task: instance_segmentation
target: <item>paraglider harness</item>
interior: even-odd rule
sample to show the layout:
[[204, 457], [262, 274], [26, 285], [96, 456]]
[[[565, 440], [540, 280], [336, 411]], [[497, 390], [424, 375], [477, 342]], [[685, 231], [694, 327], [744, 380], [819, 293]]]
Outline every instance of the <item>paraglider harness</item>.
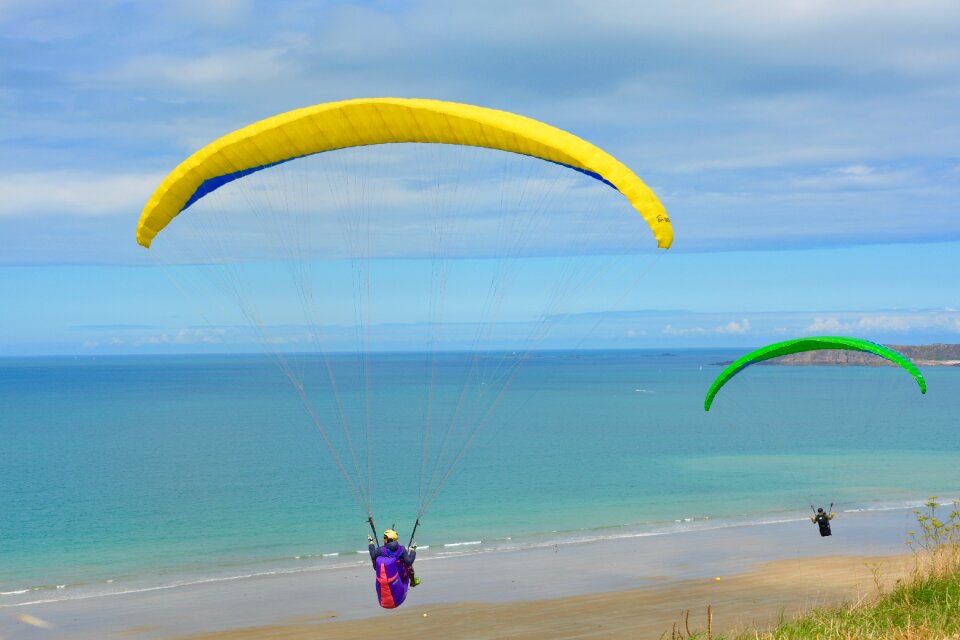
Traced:
[[831, 501], [829, 508], [825, 513], [822, 509], [819, 513], [811, 504], [810, 506], [814, 513], [814, 521], [818, 526], [821, 537], [831, 536], [832, 534], [829, 515], [832, 511], [834, 505]]
[[[369, 550], [376, 578], [375, 587], [379, 605], [386, 609], [394, 609], [402, 605], [407, 597], [408, 589], [418, 583], [412, 566], [415, 560], [415, 546], [410, 553], [399, 543], [396, 531], [392, 528], [384, 532], [384, 545], [377, 545], [375, 539], [369, 536]], [[368, 519], [373, 535], [378, 534], [371, 515]]]

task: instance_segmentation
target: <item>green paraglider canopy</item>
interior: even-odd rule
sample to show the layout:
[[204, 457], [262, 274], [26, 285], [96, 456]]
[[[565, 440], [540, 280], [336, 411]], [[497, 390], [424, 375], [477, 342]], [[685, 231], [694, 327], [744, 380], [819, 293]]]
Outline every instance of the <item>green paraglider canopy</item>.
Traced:
[[857, 338], [824, 336], [826, 337], [810, 337], [785, 341], [762, 347], [738, 359], [728, 366], [712, 383], [707, 393], [704, 403], [704, 411], [709, 411], [715, 397], [722, 387], [742, 370], [753, 364], [778, 357], [801, 352], [820, 350], [847, 350], [873, 353], [902, 367], [915, 378], [923, 394], [926, 394], [926, 383], [919, 369], [907, 358], [899, 352], [874, 342]]

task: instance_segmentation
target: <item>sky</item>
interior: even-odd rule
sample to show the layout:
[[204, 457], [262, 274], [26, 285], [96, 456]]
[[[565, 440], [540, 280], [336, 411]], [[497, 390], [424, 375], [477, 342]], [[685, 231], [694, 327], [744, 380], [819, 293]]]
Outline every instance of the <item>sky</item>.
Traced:
[[373, 96], [425, 97], [469, 103], [520, 113], [570, 131], [612, 153], [642, 177], [669, 211], [677, 237], [672, 248], [654, 261], [641, 287], [614, 307], [581, 305], [581, 322], [604, 317], [596, 345], [645, 348], [746, 347], [804, 335], [854, 335], [892, 344], [960, 342], [960, 42], [960, 5], [952, 0], [670, 2], [603, 1], [481, 2], [307, 2], [220, 0], [163, 2], [0, 0], [0, 355], [168, 353], [217, 349], [224, 329], [199, 319], [194, 306], [134, 238], [135, 223], [147, 199], [166, 174], [195, 149], [241, 126], [281, 112], [326, 101]]

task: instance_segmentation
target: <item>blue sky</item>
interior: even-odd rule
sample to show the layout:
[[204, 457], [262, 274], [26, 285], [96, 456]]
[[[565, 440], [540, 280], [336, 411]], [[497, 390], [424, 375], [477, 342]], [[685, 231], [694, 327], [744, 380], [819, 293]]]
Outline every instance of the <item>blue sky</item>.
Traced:
[[675, 246], [655, 263], [639, 294], [608, 313], [603, 344], [645, 347], [750, 346], [805, 334], [848, 333], [895, 344], [960, 341], [960, 119], [960, 5], [955, 2], [627, 2], [252, 2], [225, 0], [163, 2], [0, 0], [0, 355], [60, 353], [122, 353], [204, 350], [219, 340], [132, 237], [139, 210], [164, 175], [192, 151], [226, 132], [276, 113], [329, 100], [386, 95], [454, 100], [519, 112], [574, 132], [617, 156], [653, 187], [671, 214], [676, 233]]

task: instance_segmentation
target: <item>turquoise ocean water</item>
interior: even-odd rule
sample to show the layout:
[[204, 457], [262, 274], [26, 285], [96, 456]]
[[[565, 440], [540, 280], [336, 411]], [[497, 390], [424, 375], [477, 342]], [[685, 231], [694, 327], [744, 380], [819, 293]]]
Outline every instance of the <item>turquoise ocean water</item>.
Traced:
[[[960, 496], [959, 368], [925, 368], [930, 391], [922, 397], [910, 377], [894, 367], [752, 367], [722, 392], [709, 415], [702, 410], [703, 395], [720, 366], [743, 351], [550, 352], [532, 354], [426, 514], [417, 536], [425, 555], [461, 554], [587, 538], [626, 536], [805, 517], [811, 502], [844, 510], [883, 509], [915, 505], [934, 492], [946, 498]], [[269, 357], [237, 355], [0, 359], [0, 607], [38, 601], [161, 587], [261, 573], [309, 570], [362, 561], [369, 527], [292, 387]], [[376, 395], [338, 390], [348, 408], [373, 399], [375, 455], [369, 462], [374, 515], [379, 529], [395, 525], [405, 537], [415, 516], [423, 447], [417, 410], [399, 411], [423, 403], [422, 375], [424, 355], [371, 356]], [[452, 393], [470, 364], [467, 356], [444, 355], [434, 394]], [[363, 447], [359, 466], [369, 465]]]

